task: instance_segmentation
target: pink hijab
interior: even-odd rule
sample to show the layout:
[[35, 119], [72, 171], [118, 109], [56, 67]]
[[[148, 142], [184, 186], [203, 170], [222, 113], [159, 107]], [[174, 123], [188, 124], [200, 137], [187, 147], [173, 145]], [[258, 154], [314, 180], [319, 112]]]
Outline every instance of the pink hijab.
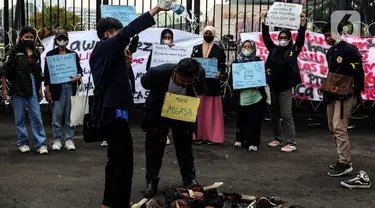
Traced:
[[[207, 43], [204, 39], [203, 41], [202, 47], [203, 57], [204, 58], [208, 58], [208, 54], [209, 55], [212, 48], [215, 43], [214, 42], [213, 40], [211, 43]], [[214, 37], [215, 37], [216, 31], [214, 27], [212, 26], [206, 26], [203, 31], [203, 35], [206, 31], [211, 31]]]

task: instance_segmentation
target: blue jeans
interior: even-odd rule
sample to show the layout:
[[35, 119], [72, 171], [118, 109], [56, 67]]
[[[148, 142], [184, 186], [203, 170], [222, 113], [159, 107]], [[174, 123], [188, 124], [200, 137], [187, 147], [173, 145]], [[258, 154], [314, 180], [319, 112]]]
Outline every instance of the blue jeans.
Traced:
[[72, 140], [75, 133], [75, 129], [74, 127], [70, 127], [71, 121], [70, 122], [71, 100], [71, 96], [73, 96], [73, 85], [69, 83], [64, 83], [61, 90], [60, 99], [56, 101], [53, 101], [52, 106], [52, 119], [53, 137], [54, 141], [59, 141], [63, 139], [62, 130], [62, 126], [64, 123], [64, 136], [65, 140]]
[[25, 145], [29, 145], [29, 139], [25, 123], [25, 113], [26, 101], [28, 104], [28, 109], [30, 121], [33, 137], [35, 141], [36, 149], [42, 146], [46, 146], [45, 139], [46, 141], [46, 136], [41, 115], [40, 106], [38, 97], [37, 93], [39, 88], [35, 87], [35, 80], [32, 74], [31, 76], [32, 81], [33, 95], [30, 97], [26, 97], [15, 95], [12, 96], [12, 100], [13, 104], [15, 120], [16, 124], [18, 139], [17, 144], [20, 146]]

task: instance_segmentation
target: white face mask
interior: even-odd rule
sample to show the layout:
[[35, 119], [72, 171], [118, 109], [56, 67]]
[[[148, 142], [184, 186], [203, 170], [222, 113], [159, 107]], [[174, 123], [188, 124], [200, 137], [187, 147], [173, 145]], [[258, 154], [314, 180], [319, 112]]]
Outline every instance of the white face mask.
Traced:
[[247, 57], [251, 55], [253, 52], [253, 50], [249, 49], [243, 49], [242, 51], [243, 55]]
[[336, 33], [331, 33], [332, 38], [336, 41], [334, 45], [336, 46], [336, 45], [342, 41], [342, 36], [340, 34]]
[[60, 40], [56, 40], [57, 44], [59, 47], [63, 47], [67, 46], [68, 42], [69, 41], [63, 40], [58, 41]]
[[167, 45], [171, 44], [173, 42], [170, 40], [163, 40], [163, 43]]
[[281, 47], [284, 47], [288, 45], [290, 41], [291, 40], [285, 41], [287, 40], [281, 40], [279, 43]]

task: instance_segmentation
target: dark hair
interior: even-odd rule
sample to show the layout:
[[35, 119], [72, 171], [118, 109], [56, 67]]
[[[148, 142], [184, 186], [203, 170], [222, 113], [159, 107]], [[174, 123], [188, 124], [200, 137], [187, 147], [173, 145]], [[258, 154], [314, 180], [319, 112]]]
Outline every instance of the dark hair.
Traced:
[[284, 33], [288, 38], [290, 40], [292, 37], [291, 31], [287, 29], [282, 29], [279, 33], [278, 38], [280, 38], [280, 35]]
[[[329, 22], [323, 26], [322, 31], [323, 34], [332, 32], [331, 30], [331, 26], [332, 24], [333, 23]], [[343, 24], [341, 23], [335, 24], [337, 25], [337, 29], [336, 27], [338, 33], [341, 35], [342, 35], [343, 31]]]
[[198, 74], [201, 67], [200, 63], [196, 60], [192, 58], [185, 58], [180, 60], [176, 67], [176, 70], [178, 74], [184, 77], [194, 77]]
[[174, 35], [172, 31], [173, 30], [168, 29], [164, 29], [161, 33], [160, 42], [162, 45], [164, 37], [167, 33], [171, 34], [172, 40], [173, 43], [173, 39]]
[[114, 18], [107, 17], [105, 18], [101, 18], [98, 22], [96, 28], [99, 39], [101, 39], [104, 37], [104, 33], [107, 31], [115, 30], [119, 30], [124, 27], [123, 26], [122, 23], [118, 20]]
[[20, 32], [19, 37], [20, 41], [24, 35], [28, 33], [32, 33], [34, 37], [34, 42], [36, 38], [36, 30], [35, 32], [34, 28], [27, 26], [25, 27], [23, 27]]

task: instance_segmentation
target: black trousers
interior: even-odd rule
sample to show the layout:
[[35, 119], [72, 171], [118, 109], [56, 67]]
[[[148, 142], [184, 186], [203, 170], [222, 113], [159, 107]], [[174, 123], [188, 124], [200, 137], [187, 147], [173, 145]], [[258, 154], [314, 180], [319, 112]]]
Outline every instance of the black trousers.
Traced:
[[184, 183], [189, 181], [195, 179], [196, 175], [194, 165], [194, 159], [192, 145], [192, 136], [193, 130], [186, 125], [190, 125], [184, 122], [176, 121], [168, 119], [161, 119], [161, 121], [154, 125], [154, 127], [147, 131], [146, 134], [145, 150], [146, 152], [146, 181], [149, 182], [155, 179], [157, 179], [159, 174], [165, 149], [167, 135], [170, 129], [172, 130], [173, 142], [175, 147], [177, 159], [180, 168], [180, 172]]
[[108, 161], [105, 170], [105, 188], [103, 200], [103, 205], [112, 207], [113, 208], [118, 208], [129, 207], [130, 202], [132, 181], [133, 171], [133, 147], [132, 136], [130, 130], [129, 125], [126, 119], [117, 119], [105, 128], [108, 136], [104, 139], [108, 142], [108, 146], [107, 153]]
[[246, 106], [237, 106], [237, 124], [236, 141], [243, 143], [245, 147], [250, 146], [259, 146], [260, 144], [261, 132], [261, 128], [264, 110], [264, 106], [265, 106], [263, 101], [259, 101], [258, 103], [252, 105]]

